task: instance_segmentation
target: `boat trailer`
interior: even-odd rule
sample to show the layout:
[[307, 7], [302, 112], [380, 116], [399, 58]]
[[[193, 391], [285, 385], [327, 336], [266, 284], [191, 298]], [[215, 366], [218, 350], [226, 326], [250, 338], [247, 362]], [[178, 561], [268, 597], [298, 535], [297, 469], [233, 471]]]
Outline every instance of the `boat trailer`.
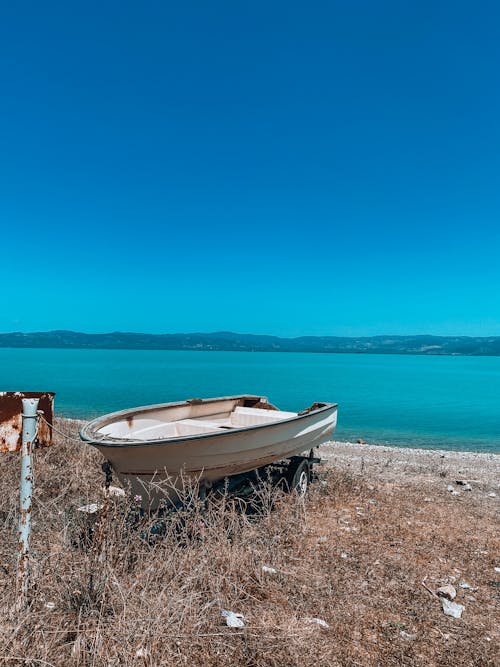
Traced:
[[314, 480], [313, 465], [321, 463], [321, 458], [315, 456], [312, 449], [308, 456], [298, 455], [260, 467], [245, 473], [228, 477], [218, 481], [211, 486], [203, 485], [200, 489], [200, 499], [204, 500], [208, 495], [229, 493], [234, 497], [244, 499], [254, 494], [260, 485], [264, 483], [269, 483], [274, 487], [280, 488], [286, 491], [295, 491], [299, 497], [304, 497], [308, 490], [310, 483]]

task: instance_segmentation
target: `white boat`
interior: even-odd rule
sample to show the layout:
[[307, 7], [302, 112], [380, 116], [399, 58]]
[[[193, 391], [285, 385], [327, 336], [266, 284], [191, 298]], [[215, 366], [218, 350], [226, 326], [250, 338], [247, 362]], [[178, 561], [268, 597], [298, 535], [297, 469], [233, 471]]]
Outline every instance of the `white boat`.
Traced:
[[155, 510], [163, 499], [172, 497], [187, 478], [194, 479], [207, 487], [224, 478], [244, 473], [306, 452], [330, 439], [337, 420], [337, 403], [317, 403], [299, 412], [281, 411], [261, 396], [240, 395], [227, 397], [190, 400], [135, 408], [102, 416], [85, 425], [80, 432], [82, 439], [99, 450], [109, 462], [121, 481], [134, 495], [141, 496], [143, 505]]

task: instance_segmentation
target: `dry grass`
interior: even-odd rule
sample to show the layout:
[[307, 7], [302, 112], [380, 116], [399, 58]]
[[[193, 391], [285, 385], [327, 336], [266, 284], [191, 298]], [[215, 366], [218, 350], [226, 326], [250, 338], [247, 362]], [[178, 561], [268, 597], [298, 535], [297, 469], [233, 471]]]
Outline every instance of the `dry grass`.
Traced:
[[[145, 525], [130, 530], [125, 518], [131, 504], [115, 500], [91, 544], [80, 541], [82, 524], [74, 508], [99, 498], [102, 481], [98, 455], [89, 448], [60, 438], [54, 448], [37, 451], [34, 511], [32, 605], [27, 612], [13, 615], [19, 456], [7, 454], [0, 459], [0, 524], [2, 528], [0, 579], [2, 592], [0, 665], [59, 666], [189, 665], [194, 666], [333, 666], [460, 665], [493, 666], [499, 652], [495, 627], [498, 599], [494, 568], [498, 547], [492, 511], [470, 494], [459, 499], [443, 494], [430, 503], [418, 486], [375, 483], [365, 475], [324, 468], [307, 501], [263, 491], [263, 514], [250, 517], [239, 512], [228, 498], [202, 513], [199, 507], [167, 524], [165, 537], [153, 544], [143, 539]], [[449, 581], [466, 581], [479, 588], [472, 593], [459, 589], [457, 601], [467, 607], [461, 620], [444, 617], [439, 602], [421, 585], [424, 578], [431, 589]], [[227, 628], [220, 615], [221, 608], [243, 613], [248, 623], [243, 630]], [[314, 616], [328, 622], [328, 630], [305, 621]], [[263, 574], [262, 565], [276, 567], [277, 575]], [[64, 427], [76, 434], [76, 426], [66, 421]], [[402, 631], [417, 638], [404, 638]]]

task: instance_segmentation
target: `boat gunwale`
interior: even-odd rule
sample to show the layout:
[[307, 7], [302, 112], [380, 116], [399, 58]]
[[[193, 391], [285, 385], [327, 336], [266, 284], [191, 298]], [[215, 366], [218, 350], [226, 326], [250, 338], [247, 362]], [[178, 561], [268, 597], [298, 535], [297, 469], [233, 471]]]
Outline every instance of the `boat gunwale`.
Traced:
[[[279, 421], [220, 430], [218, 431], [151, 440], [115, 439], [106, 440], [91, 438], [86, 432], [94, 425], [102, 421], [107, 420], [100, 427], [112, 422], [107, 419], [129, 415], [131, 413], [140, 414], [162, 408], [183, 406], [189, 404], [189, 400], [185, 401], [167, 403], [122, 410], [99, 417], [86, 424], [79, 433], [82, 440], [92, 446], [113, 448], [138, 447], [173, 444], [202, 439], [227, 436], [238, 433], [279, 426], [288, 423], [304, 419], [325, 411], [338, 408], [338, 403], [330, 403], [322, 402], [320, 407], [305, 413], [296, 415]], [[216, 398], [200, 399], [203, 403], [218, 402], [225, 400], [264, 398], [256, 395], [237, 395]]]

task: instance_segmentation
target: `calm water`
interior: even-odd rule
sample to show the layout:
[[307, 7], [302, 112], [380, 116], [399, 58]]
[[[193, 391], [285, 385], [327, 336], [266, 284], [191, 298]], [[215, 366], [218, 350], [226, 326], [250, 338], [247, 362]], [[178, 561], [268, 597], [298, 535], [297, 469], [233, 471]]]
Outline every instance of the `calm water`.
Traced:
[[88, 417], [128, 407], [188, 398], [247, 393], [265, 394], [282, 409], [298, 410], [317, 400], [339, 402], [338, 439], [364, 439], [371, 442], [427, 447], [490, 451], [500, 451], [500, 357], [432, 357], [335, 354], [95, 350], [0, 349], [0, 388], [7, 390], [50, 390], [56, 392], [56, 412], [65, 416]]

